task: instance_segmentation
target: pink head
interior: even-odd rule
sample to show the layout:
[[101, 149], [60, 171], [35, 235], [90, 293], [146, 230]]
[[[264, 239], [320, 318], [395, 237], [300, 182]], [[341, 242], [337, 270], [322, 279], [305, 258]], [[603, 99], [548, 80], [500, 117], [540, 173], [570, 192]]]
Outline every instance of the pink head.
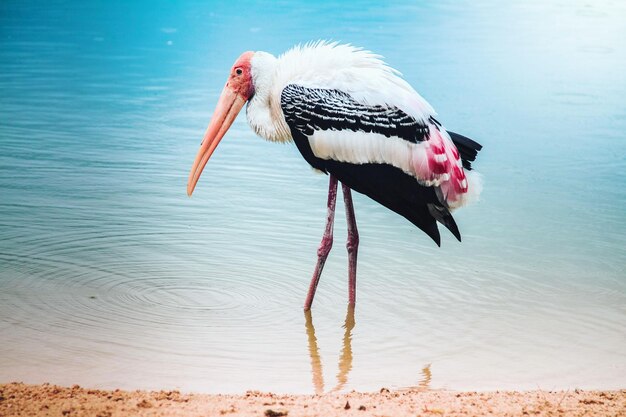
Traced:
[[229, 78], [225, 86], [231, 88], [247, 100], [254, 94], [254, 89], [251, 72], [251, 60], [254, 54], [252, 51], [247, 51], [242, 54], [235, 62], [231, 70]]
[[254, 86], [251, 73], [251, 62], [254, 52], [250, 51], [244, 53], [237, 59], [232, 68], [227, 82], [218, 101], [217, 105], [203, 139], [190, 173], [187, 188], [187, 193], [190, 197], [206, 164], [217, 146], [227, 131], [234, 121], [239, 112], [254, 93]]

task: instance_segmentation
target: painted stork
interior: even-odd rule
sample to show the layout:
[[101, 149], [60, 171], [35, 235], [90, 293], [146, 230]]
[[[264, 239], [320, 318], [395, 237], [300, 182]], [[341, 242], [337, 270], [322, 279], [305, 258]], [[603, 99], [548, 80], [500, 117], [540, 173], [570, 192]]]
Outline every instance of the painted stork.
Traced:
[[234, 63], [194, 162], [188, 179], [187, 194], [191, 195], [208, 160], [244, 105], [249, 125], [260, 136], [270, 141], [283, 142], [293, 141], [304, 158], [314, 169], [329, 174], [328, 209], [325, 231], [317, 253], [318, 258], [304, 306], [305, 311], [310, 310], [323, 267], [333, 242], [333, 225], [338, 182], [341, 182], [348, 226], [347, 248], [349, 256], [349, 306], [356, 302], [356, 270], [359, 239], [350, 190], [364, 194], [407, 219], [440, 245], [440, 236], [436, 222], [442, 223], [460, 242], [461, 236], [451, 212], [477, 198], [482, 188], [479, 176], [470, 167], [482, 146], [467, 137], [446, 130], [436, 118], [435, 110], [401, 77], [399, 72], [386, 65], [377, 54], [349, 45], [321, 41], [301, 46], [297, 46], [277, 57], [265, 52], [245, 52]]

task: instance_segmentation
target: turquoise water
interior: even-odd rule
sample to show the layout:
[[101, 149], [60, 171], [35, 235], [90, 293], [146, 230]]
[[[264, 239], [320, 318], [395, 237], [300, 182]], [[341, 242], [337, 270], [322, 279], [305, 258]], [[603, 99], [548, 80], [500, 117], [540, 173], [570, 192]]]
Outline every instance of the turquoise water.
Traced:
[[[253, 389], [301, 392], [412, 387], [463, 389], [521, 389], [624, 388], [626, 384], [626, 46], [626, 6], [617, 1], [443, 2], [414, 4], [370, 2], [263, 3], [241, 2], [0, 2], [0, 381], [50, 382], [94, 387], [169, 388], [209, 392], [238, 392]], [[234, 59], [244, 50], [264, 50], [277, 54], [295, 44], [320, 38], [349, 42], [380, 52], [436, 108], [444, 125], [485, 145], [475, 166], [486, 178], [482, 201], [455, 214], [465, 241], [461, 244], [445, 233], [441, 249], [405, 220], [361, 196], [354, 196], [361, 237], [356, 313], [347, 312], [347, 265], [343, 208], [339, 203], [334, 245], [319, 287], [311, 318], [301, 310], [324, 225], [327, 177], [312, 172], [293, 146], [266, 143], [254, 135], [240, 116], [208, 165], [192, 199], [185, 196], [187, 176], [213, 108]]]

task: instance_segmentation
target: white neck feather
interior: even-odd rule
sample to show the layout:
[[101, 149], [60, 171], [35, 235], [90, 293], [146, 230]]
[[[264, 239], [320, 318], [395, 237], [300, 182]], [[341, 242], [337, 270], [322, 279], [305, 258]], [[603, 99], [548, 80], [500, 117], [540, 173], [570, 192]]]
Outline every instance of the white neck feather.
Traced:
[[280, 105], [280, 94], [276, 98], [272, 93], [273, 87], [276, 83], [276, 70], [278, 66], [278, 62], [277, 58], [270, 54], [265, 52], [256, 52], [253, 57], [251, 63], [251, 70], [255, 91], [254, 95], [248, 103], [246, 111], [248, 122], [252, 129], [260, 136], [268, 140], [273, 141], [286, 142], [291, 140], [291, 135], [290, 130], [284, 118]]

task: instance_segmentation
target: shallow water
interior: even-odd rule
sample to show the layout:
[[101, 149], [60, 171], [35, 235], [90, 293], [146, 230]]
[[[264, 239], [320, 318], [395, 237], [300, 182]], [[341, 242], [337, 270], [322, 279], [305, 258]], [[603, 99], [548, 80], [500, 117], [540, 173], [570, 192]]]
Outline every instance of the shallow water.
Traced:
[[[250, 389], [304, 392], [415, 386], [452, 389], [619, 388], [626, 386], [626, 145], [626, 75], [626, 7], [620, 2], [521, 2], [504, 7], [498, 2], [438, 2], [434, 4], [307, 2], [270, 4], [186, 2], [50, 2], [2, 1], [0, 9], [0, 382], [16, 380], [124, 388], [174, 388], [210, 392], [239, 392]], [[475, 164], [487, 183], [481, 202], [455, 214], [464, 238], [461, 245], [445, 232], [441, 249], [402, 218], [361, 196], [354, 197], [361, 238], [358, 271], [358, 303], [355, 313], [347, 310], [347, 266], [343, 207], [339, 203], [334, 247], [321, 280], [311, 317], [301, 311], [324, 222], [327, 178], [311, 171], [293, 146], [268, 144], [253, 135], [241, 116], [209, 163], [192, 199], [185, 195], [187, 175], [231, 63], [244, 50], [282, 51], [296, 43], [321, 38], [351, 42], [381, 53], [434, 105], [446, 127], [474, 138], [486, 146]]]

